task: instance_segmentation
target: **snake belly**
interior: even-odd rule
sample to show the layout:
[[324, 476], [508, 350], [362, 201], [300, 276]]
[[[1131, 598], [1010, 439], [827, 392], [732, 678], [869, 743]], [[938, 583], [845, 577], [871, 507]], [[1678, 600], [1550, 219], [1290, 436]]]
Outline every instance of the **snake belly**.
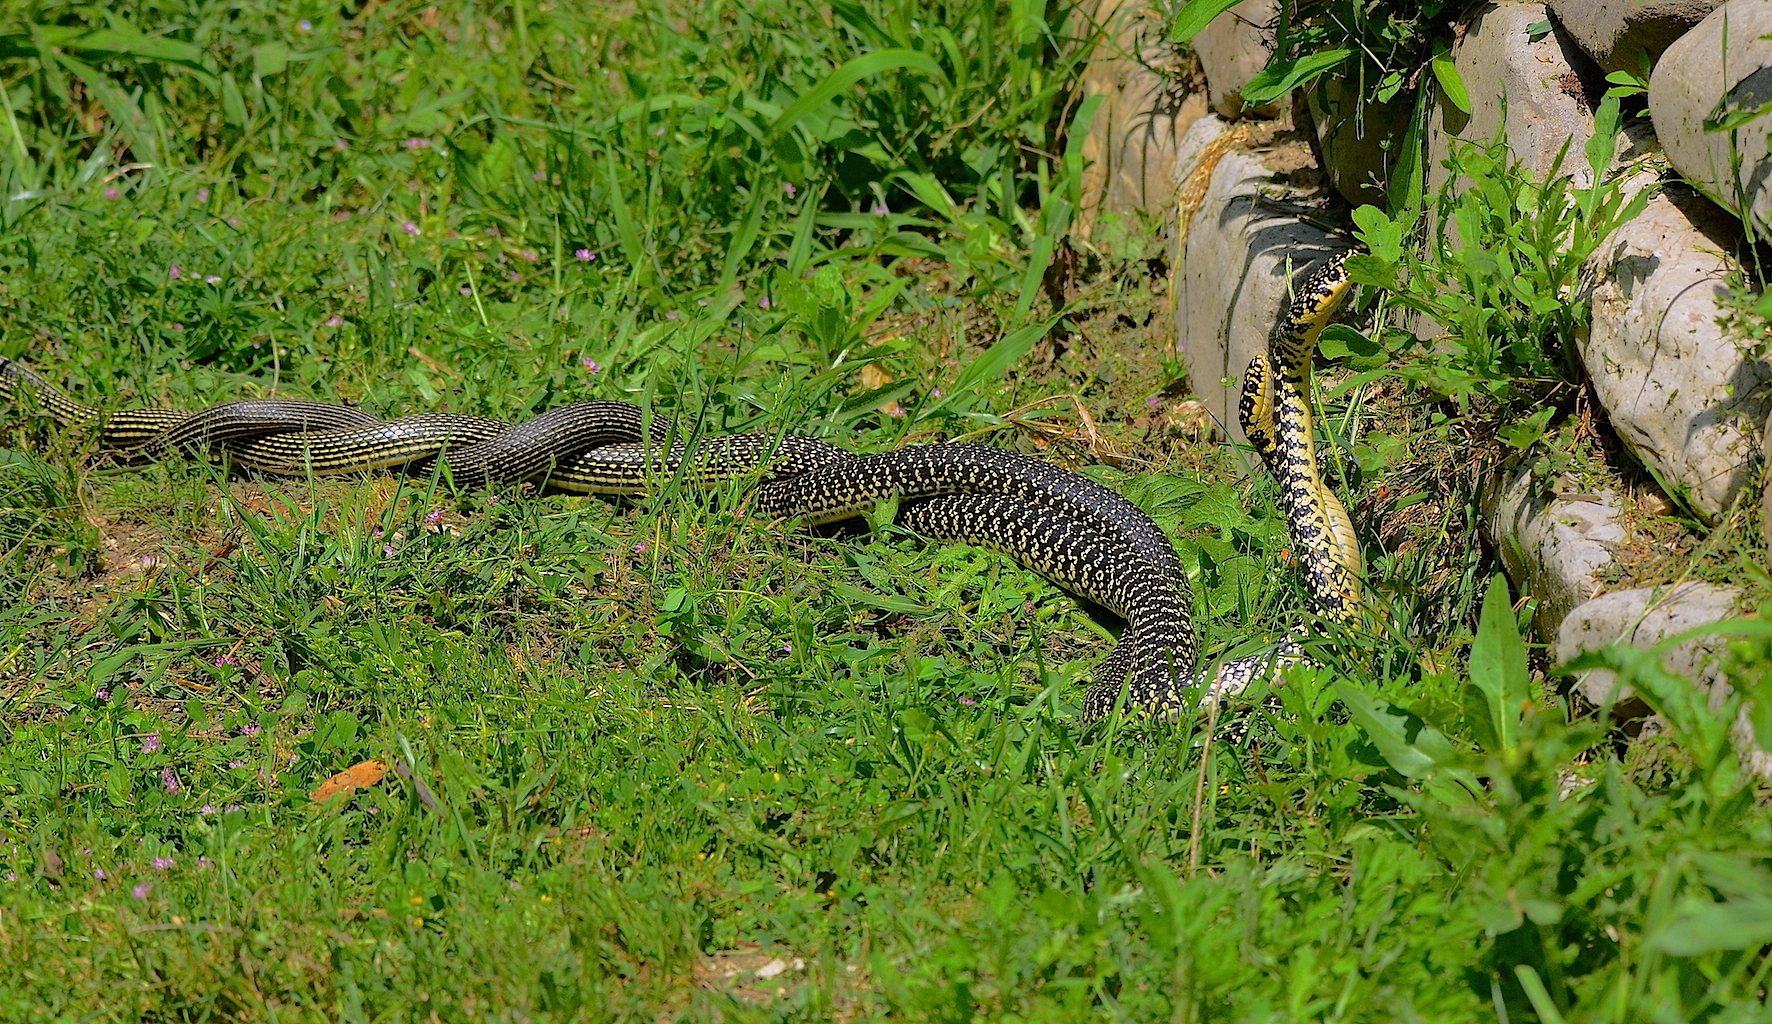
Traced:
[[1301, 281], [1270, 340], [1267, 353], [1258, 354], [1249, 364], [1240, 393], [1239, 416], [1244, 432], [1278, 486], [1278, 501], [1305, 574], [1306, 585], [1325, 618], [1351, 623], [1359, 618], [1364, 602], [1362, 554], [1346, 508], [1322, 479], [1316, 450], [1309, 393], [1313, 358], [1321, 332], [1344, 300], [1352, 285], [1345, 265], [1352, 252], [1342, 252], [1322, 262]]

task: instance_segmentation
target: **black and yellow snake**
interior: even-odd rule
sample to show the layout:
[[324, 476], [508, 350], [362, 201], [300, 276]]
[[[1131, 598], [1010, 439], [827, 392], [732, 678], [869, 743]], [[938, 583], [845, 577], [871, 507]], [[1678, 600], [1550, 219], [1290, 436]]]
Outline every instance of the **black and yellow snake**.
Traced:
[[[859, 456], [817, 438], [739, 433], [684, 440], [667, 420], [624, 402], [594, 401], [568, 404], [516, 425], [479, 417], [430, 413], [385, 420], [348, 406], [285, 400], [239, 400], [198, 412], [150, 408], [105, 413], [76, 401], [22, 364], [0, 358], [0, 393], [28, 398], [61, 425], [97, 427], [104, 447], [149, 457], [177, 451], [218, 453], [240, 466], [281, 475], [332, 474], [398, 468], [413, 472], [444, 471], [457, 487], [537, 479], [557, 488], [588, 493], [640, 494], [661, 479], [755, 479], [749, 505], [758, 516], [822, 523], [852, 517], [887, 499], [899, 501], [898, 522], [919, 535], [991, 548], [1125, 618], [1127, 628], [1085, 697], [1084, 719], [1099, 719], [1119, 706], [1160, 717], [1175, 717], [1197, 702], [1193, 687], [1208, 683], [1213, 693], [1233, 691], [1297, 655], [1293, 647], [1199, 671], [1188, 580], [1173, 547], [1156, 522], [1123, 497], [1078, 474], [1028, 456], [975, 444], [937, 444]], [[1246, 432], [1280, 487], [1281, 502], [1312, 593], [1327, 617], [1351, 621], [1360, 609], [1360, 553], [1345, 509], [1318, 475], [1307, 389], [1317, 337], [1350, 288], [1343, 256], [1329, 259], [1301, 281], [1270, 341], [1269, 352], [1250, 363], [1239, 412]]]

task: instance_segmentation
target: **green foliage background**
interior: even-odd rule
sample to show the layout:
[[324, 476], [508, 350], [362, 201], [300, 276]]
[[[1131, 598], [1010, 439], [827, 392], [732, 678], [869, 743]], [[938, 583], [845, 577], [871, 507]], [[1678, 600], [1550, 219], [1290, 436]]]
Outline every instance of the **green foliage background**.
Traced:
[[[834, 541], [757, 528], [730, 502], [663, 493], [629, 507], [520, 490], [455, 494], [426, 479], [241, 484], [198, 462], [94, 470], [83, 443], [22, 415], [1, 452], [0, 767], [0, 1017], [11, 1020], [1427, 1020], [1760, 1021], [1772, 919], [1767, 818], [1736, 761], [1736, 714], [1766, 675], [1767, 636], [1747, 622], [1728, 639], [1738, 685], [1716, 709], [1632, 651], [1604, 655], [1673, 725], [1657, 759], [1621, 764], [1605, 731], [1534, 688], [1513, 610], [1472, 551], [1442, 608], [1410, 590], [1410, 562], [1393, 559], [1397, 621], [1435, 623], [1431, 634], [1313, 639], [1321, 663], [1251, 701], [1171, 728], [1075, 726], [1078, 680], [1103, 647], [1100, 627], [1038, 580], [975, 550], [930, 548], [893, 532]], [[1097, 28], [1063, 5], [985, 2], [281, 5], [165, 2], [17, 4], [0, 14], [0, 345], [97, 405], [188, 404], [270, 393], [516, 417], [578, 398], [626, 397], [710, 430], [796, 430], [867, 448], [996, 430], [1043, 388], [1017, 363], [1080, 312], [1052, 306], [1041, 286], [1069, 245], [1090, 108], [1072, 90]], [[1095, 467], [1176, 532], [1212, 646], [1259, 644], [1305, 614], [1267, 492], [1199, 478], [1178, 466], [1133, 478]], [[393, 765], [389, 784], [315, 809], [311, 786], [367, 757]], [[716, 976], [755, 951], [799, 966], [735, 988]]]

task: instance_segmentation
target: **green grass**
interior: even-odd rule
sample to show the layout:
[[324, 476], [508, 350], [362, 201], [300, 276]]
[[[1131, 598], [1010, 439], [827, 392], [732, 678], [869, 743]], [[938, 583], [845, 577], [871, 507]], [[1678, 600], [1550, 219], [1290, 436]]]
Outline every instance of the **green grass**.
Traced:
[[[742, 516], [742, 493], [662, 493], [625, 505], [514, 488], [455, 493], [428, 479], [247, 481], [188, 460], [118, 468], [91, 463], [90, 440], [14, 416], [0, 460], [0, 1019], [133, 1021], [724, 1020], [1748, 1021], [1765, 1019], [1769, 821], [1734, 758], [1737, 695], [1715, 710], [1625, 651], [1608, 656], [1673, 723], [1656, 757], [1623, 759], [1603, 726], [1570, 713], [1538, 677], [1470, 532], [1471, 496], [1444, 488], [1405, 542], [1373, 554], [1396, 636], [1317, 631], [1321, 663], [1250, 701], [1172, 728], [1079, 728], [1074, 715], [1106, 634], [1068, 598], [997, 557], [879, 530], [835, 538], [767, 528]], [[1066, 232], [1077, 197], [1075, 70], [1094, 30], [1064, 8], [1017, 3], [371, 4], [348, 19], [332, 8], [146, 1], [104, 9], [41, 2], [0, 19], [7, 122], [0, 126], [0, 346], [98, 405], [186, 404], [269, 393], [514, 417], [587, 397], [637, 400], [703, 430], [805, 431], [866, 451], [960, 435], [1033, 450], [1027, 403], [1076, 392], [1142, 471], [1084, 468], [1149, 509], [1176, 536], [1212, 652], [1261, 645], [1308, 615], [1268, 486], [1232, 483], [1225, 454], [1143, 440], [1147, 400], [1173, 396], [1144, 343], [1149, 252], [1099, 252]], [[393, 766], [384, 784], [316, 808], [308, 793], [327, 776], [370, 758]], [[1750, 622], [1732, 640], [1742, 694], [1762, 696], [1768, 641]], [[1407, 498], [1427, 487], [1375, 462], [1361, 484]], [[1357, 457], [1358, 405], [1324, 418]], [[1072, 419], [1044, 420], [1083, 451]]]

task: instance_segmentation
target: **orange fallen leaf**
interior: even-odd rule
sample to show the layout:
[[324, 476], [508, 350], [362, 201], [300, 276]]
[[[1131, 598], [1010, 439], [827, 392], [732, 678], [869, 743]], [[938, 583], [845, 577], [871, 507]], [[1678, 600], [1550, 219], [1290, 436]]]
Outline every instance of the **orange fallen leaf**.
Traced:
[[318, 804], [339, 793], [348, 793], [361, 788], [367, 788], [380, 782], [389, 769], [385, 762], [371, 759], [361, 762], [330, 777], [312, 792], [311, 799]]

